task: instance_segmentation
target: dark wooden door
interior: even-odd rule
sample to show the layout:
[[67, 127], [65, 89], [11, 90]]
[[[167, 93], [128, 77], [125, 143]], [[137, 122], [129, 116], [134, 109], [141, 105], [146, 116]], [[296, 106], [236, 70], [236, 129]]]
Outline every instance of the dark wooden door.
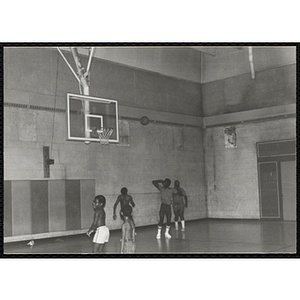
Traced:
[[260, 190], [261, 218], [281, 218], [281, 212], [279, 199], [278, 180], [278, 164], [275, 160], [271, 162], [263, 162], [259, 163]]

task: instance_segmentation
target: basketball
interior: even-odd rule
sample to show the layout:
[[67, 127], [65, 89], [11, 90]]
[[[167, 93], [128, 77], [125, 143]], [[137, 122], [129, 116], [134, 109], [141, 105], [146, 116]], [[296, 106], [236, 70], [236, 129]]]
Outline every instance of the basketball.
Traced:
[[140, 123], [143, 125], [147, 125], [149, 122], [149, 118], [147, 116], [143, 116], [142, 118], [141, 116]]

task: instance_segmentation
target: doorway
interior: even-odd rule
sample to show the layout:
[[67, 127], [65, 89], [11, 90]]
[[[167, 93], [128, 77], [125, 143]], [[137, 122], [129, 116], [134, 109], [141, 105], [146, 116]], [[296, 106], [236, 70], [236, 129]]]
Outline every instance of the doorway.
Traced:
[[295, 140], [285, 140], [281, 141], [260, 143], [257, 144], [258, 162], [259, 187], [260, 203], [260, 215], [262, 219], [278, 219], [286, 221], [296, 221], [296, 175], [295, 152]]

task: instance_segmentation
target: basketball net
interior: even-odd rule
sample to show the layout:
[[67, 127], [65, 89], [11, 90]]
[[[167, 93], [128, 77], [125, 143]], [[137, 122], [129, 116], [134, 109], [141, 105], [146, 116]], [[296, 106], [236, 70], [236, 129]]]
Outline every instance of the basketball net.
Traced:
[[109, 143], [109, 139], [111, 135], [113, 132], [113, 128], [100, 128], [102, 129], [97, 131], [99, 138], [101, 146], [102, 145], [108, 145]]

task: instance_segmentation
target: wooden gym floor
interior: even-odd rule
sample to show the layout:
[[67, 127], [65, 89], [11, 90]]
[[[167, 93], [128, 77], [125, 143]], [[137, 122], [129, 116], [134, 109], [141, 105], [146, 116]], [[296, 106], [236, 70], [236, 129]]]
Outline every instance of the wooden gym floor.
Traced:
[[[163, 233], [161, 241], [156, 239], [157, 227], [156, 225], [141, 227], [137, 227], [136, 246], [136, 254], [200, 254], [295, 254], [296, 250], [296, 222], [292, 221], [267, 221], [255, 220], [204, 219], [200, 220], [186, 221], [186, 228], [185, 232], [181, 232], [181, 226], [177, 232], [173, 223], [170, 232], [173, 237], [169, 240], [164, 238]], [[23, 254], [27, 255], [48, 254], [66, 254], [75, 255], [92, 253], [92, 242], [85, 234], [73, 236], [35, 240], [34, 246], [27, 246], [28, 241], [9, 243], [4, 244], [3, 254]], [[110, 241], [104, 246], [104, 254], [113, 254], [115, 255], [120, 253], [120, 246], [121, 230], [112, 230], [110, 233]], [[164, 233], [165, 225], [162, 232]]]

